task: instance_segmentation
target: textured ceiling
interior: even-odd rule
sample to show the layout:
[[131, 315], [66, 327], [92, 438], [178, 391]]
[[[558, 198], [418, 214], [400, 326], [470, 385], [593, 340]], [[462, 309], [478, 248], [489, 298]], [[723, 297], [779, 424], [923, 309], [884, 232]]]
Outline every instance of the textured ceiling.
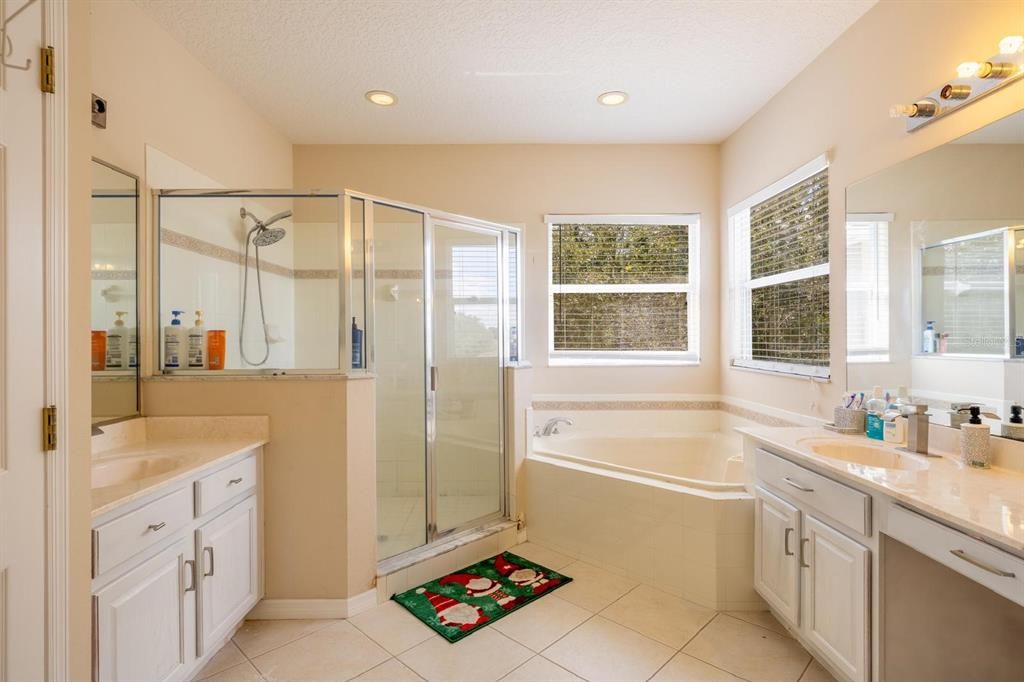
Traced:
[[[746, 120], [874, 4], [876, 0], [253, 0], [136, 0], [171, 34], [295, 143], [581, 143], [720, 142]], [[386, 110], [367, 103], [363, 94], [370, 89], [387, 89], [398, 95], [398, 105]], [[597, 105], [595, 97], [606, 90], [626, 90], [631, 98], [626, 105], [613, 108]]]

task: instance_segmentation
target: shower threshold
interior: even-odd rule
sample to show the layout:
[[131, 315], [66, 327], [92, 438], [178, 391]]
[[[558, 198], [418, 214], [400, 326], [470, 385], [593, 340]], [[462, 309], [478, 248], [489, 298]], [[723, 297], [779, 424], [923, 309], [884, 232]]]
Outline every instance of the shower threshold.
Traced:
[[447, 536], [432, 543], [415, 548], [378, 562], [377, 569], [377, 576], [385, 576], [409, 567], [448, 553], [482, 539], [516, 527], [516, 522], [506, 519], [498, 519], [485, 523], [484, 525], [469, 529]]

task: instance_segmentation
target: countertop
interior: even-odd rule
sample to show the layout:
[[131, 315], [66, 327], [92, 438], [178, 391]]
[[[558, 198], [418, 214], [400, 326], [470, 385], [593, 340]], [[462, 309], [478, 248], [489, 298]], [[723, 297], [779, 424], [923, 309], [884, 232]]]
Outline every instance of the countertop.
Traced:
[[738, 432], [787, 455], [795, 462], [809, 464], [836, 479], [885, 495], [921, 512], [1024, 556], [1024, 472], [995, 466], [990, 469], [971, 468], [959, 462], [958, 456], [948, 452], [939, 457], [927, 457], [929, 468], [922, 470], [898, 470], [867, 466], [824, 457], [801, 445], [800, 441], [810, 438], [824, 438], [893, 449], [890, 444], [854, 435], [841, 435], [819, 428], [740, 427]]
[[155, 493], [195, 474], [197, 470], [212, 466], [263, 445], [269, 442], [269, 418], [264, 416], [246, 417], [154, 417], [134, 419], [103, 427], [104, 434], [93, 437], [93, 467], [131, 458], [169, 457], [177, 460], [175, 467], [160, 474], [92, 490], [92, 515], [94, 519], [132, 501]]

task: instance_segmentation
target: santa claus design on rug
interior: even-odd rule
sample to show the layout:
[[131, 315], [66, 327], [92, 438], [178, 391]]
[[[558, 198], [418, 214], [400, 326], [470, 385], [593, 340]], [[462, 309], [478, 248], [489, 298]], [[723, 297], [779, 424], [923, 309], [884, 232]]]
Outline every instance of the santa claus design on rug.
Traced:
[[489, 620], [480, 608], [464, 602], [460, 602], [454, 599], [428, 591], [421, 586], [415, 593], [425, 596], [432, 606], [441, 625], [456, 627], [463, 631], [468, 631]]
[[499, 605], [508, 609], [516, 603], [515, 597], [509, 595], [501, 589], [501, 583], [485, 576], [465, 573], [457, 573], [446, 576], [439, 581], [439, 585], [458, 584], [465, 588], [468, 597], [490, 597]]
[[561, 580], [556, 578], [552, 579], [542, 572], [530, 568], [526, 568], [510, 562], [505, 558], [505, 554], [498, 554], [494, 560], [495, 570], [500, 574], [519, 587], [529, 587], [535, 596], [560, 584]]

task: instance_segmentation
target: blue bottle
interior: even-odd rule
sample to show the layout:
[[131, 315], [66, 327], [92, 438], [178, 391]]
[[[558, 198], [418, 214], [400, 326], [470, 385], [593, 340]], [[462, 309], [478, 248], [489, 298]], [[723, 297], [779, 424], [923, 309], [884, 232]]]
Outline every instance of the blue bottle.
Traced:
[[352, 369], [359, 369], [363, 368], [363, 330], [359, 329], [356, 323], [356, 319], [354, 316], [352, 319]]

